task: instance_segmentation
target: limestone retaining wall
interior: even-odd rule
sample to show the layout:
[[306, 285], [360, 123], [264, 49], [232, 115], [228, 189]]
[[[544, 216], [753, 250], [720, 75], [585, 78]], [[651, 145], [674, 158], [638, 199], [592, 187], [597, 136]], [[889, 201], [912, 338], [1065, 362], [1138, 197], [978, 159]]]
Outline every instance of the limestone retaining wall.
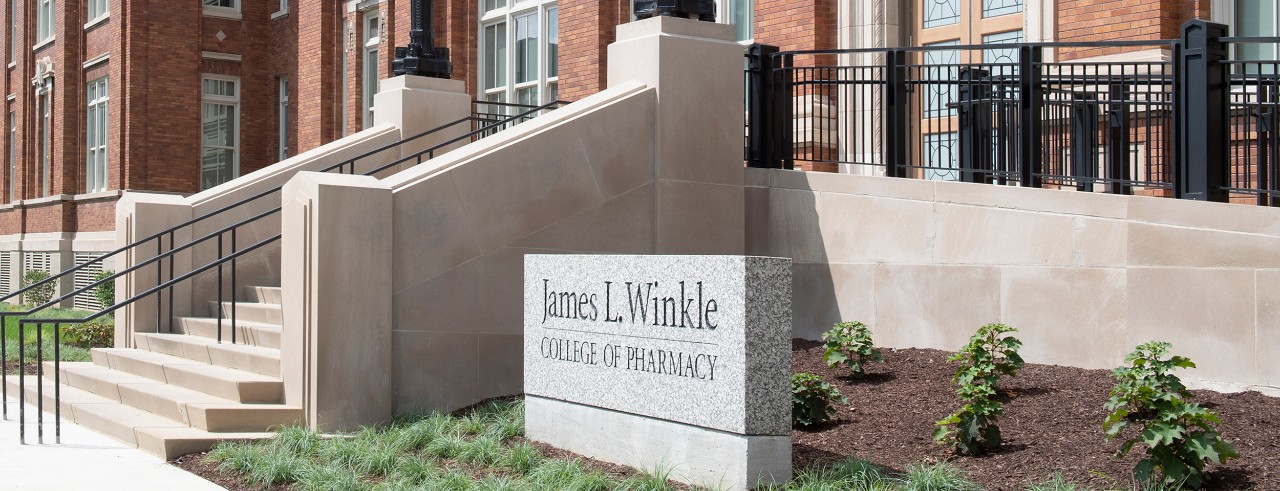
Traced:
[[836, 321], [859, 320], [870, 325], [880, 346], [957, 350], [980, 325], [997, 321], [1018, 327], [1028, 361], [1091, 368], [1112, 368], [1141, 341], [1165, 340], [1200, 366], [1187, 377], [1248, 386], [1280, 387], [1280, 210], [1236, 205], [1063, 191], [747, 168], [747, 254], [794, 258], [794, 329], [797, 336], [815, 340]]

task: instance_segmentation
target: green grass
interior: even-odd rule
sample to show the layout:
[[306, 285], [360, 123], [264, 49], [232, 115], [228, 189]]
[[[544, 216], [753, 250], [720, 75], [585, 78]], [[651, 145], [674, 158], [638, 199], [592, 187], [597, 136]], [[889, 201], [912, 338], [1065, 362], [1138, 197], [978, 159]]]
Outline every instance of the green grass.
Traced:
[[[552, 459], [518, 437], [523, 434], [523, 401], [489, 401], [465, 417], [436, 414], [409, 414], [382, 428], [325, 437], [301, 428], [286, 428], [269, 440], [253, 443], [221, 443], [207, 455], [223, 471], [240, 477], [247, 485], [258, 487], [281, 485], [300, 490], [473, 490], [486, 491], [554, 489], [576, 491], [662, 491], [672, 489], [668, 482], [671, 469], [654, 469], [625, 477], [603, 473], [578, 460]], [[775, 491], [973, 491], [981, 490], [960, 469], [945, 463], [909, 466], [905, 472], [896, 472], [854, 457], [838, 464], [798, 470], [792, 482], [766, 486], [760, 489]], [[1071, 491], [1087, 489], [1068, 483], [1059, 474], [1029, 485], [1028, 491]]]
[[[5, 326], [3, 339], [5, 355], [5, 361], [15, 361], [19, 360], [18, 345], [20, 316], [6, 316], [4, 320]], [[75, 309], [49, 308], [30, 316], [30, 318], [83, 318], [93, 314], [93, 312]], [[89, 350], [64, 344], [60, 349], [61, 360], [74, 362], [91, 361], [91, 356]], [[40, 328], [43, 345], [43, 360], [52, 360], [54, 356], [54, 325], [45, 325]], [[36, 329], [29, 324], [25, 330], [24, 352], [29, 364], [34, 362], [37, 353], [36, 340]], [[24, 311], [27, 307], [0, 303], [0, 312]], [[109, 322], [110, 318], [104, 319]]]

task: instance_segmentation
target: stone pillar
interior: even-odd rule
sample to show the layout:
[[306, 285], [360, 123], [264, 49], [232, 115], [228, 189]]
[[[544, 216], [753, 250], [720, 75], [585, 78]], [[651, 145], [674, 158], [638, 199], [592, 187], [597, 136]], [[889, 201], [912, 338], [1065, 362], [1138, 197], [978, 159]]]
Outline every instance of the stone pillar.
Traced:
[[657, 254], [743, 254], [744, 240], [744, 206], [743, 61], [743, 47], [736, 43], [733, 26], [669, 17], [655, 17], [618, 26], [618, 42], [609, 46], [609, 57], [617, 62], [608, 64], [609, 87], [632, 79], [657, 88], [655, 173], [656, 220], [653, 251]]
[[373, 177], [301, 172], [283, 187], [282, 251], [281, 282], [284, 298], [281, 362], [286, 404], [302, 407], [307, 426], [322, 431], [350, 430], [387, 421], [392, 415], [393, 402], [391, 381], [392, 297], [392, 195], [389, 188]]
[[[116, 206], [116, 248], [120, 248], [163, 231], [192, 218], [192, 208], [182, 196], [126, 192]], [[116, 327], [115, 347], [133, 347], [132, 334], [136, 332], [157, 332], [168, 329], [173, 315], [168, 309], [168, 293], [166, 293], [161, 315], [157, 317], [157, 299], [154, 294], [115, 311]], [[116, 280], [116, 298], [118, 304], [157, 285], [157, 265], [149, 265]], [[115, 256], [119, 272], [157, 256], [157, 242], [153, 239]], [[172, 289], [174, 312], [190, 312], [189, 282], [183, 282]], [[191, 255], [185, 251], [173, 256], [175, 276], [191, 270]], [[191, 240], [190, 227], [174, 232], [172, 243], [185, 244]], [[168, 280], [168, 260], [162, 260], [162, 278]], [[165, 252], [171, 248], [170, 238], [166, 234], [162, 247]]]
[[[471, 115], [471, 97], [466, 93], [464, 81], [406, 75], [383, 79], [374, 100], [374, 125], [391, 124], [399, 128], [401, 139], [409, 138], [460, 120]], [[399, 155], [408, 156], [463, 135], [471, 131], [471, 123], [465, 122], [421, 138], [401, 147]], [[462, 141], [434, 152], [436, 156], [466, 143]], [[407, 163], [406, 168], [414, 165], [417, 161]], [[399, 169], [389, 169], [386, 173], [391, 173]]]

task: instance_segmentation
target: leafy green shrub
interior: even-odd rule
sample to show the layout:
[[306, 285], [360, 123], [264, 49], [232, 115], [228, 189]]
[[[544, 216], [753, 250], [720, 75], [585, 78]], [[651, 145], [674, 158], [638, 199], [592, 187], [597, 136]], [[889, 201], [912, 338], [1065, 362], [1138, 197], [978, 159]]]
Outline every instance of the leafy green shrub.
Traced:
[[818, 375], [807, 373], [798, 373], [793, 375], [792, 381], [793, 399], [793, 425], [800, 427], [807, 427], [827, 421], [835, 414], [836, 410], [832, 405], [833, 401], [848, 404], [847, 399], [841, 395], [838, 389], [825, 381]]
[[[51, 281], [32, 289], [23, 294], [24, 299], [26, 303], [34, 306], [38, 306], [47, 303], [52, 299], [55, 292], [56, 282]], [[39, 270], [29, 270], [23, 275], [22, 287], [25, 288], [50, 278], [50, 273]]]
[[883, 362], [883, 356], [874, 346], [869, 328], [861, 322], [842, 322], [833, 326], [831, 330], [822, 335], [826, 349], [823, 357], [824, 361], [832, 368], [843, 362], [850, 368], [852, 377], [861, 378], [865, 375], [864, 366], [870, 361]]
[[1103, 424], [1107, 440], [1117, 436], [1132, 424], [1142, 425], [1141, 432], [1125, 441], [1116, 456], [1125, 456], [1135, 444], [1141, 443], [1147, 447], [1147, 457], [1137, 464], [1134, 471], [1136, 480], [1150, 483], [1158, 472], [1161, 484], [1198, 489], [1204, 484], [1203, 468], [1208, 460], [1219, 464], [1239, 455], [1232, 445], [1221, 438], [1213, 425], [1222, 423], [1216, 413], [1186, 401], [1193, 396], [1172, 372], [1175, 368], [1192, 368], [1196, 365], [1185, 357], [1175, 356], [1164, 359], [1171, 347], [1170, 343], [1153, 341], [1140, 345], [1125, 358], [1125, 365], [1112, 370], [1116, 383], [1104, 408], [1110, 411]]
[[959, 385], [957, 395], [966, 402], [957, 412], [935, 423], [938, 427], [933, 434], [936, 442], [953, 446], [957, 453], [964, 455], [977, 455], [999, 448], [1001, 441], [1000, 431], [996, 421], [1003, 413], [1002, 405], [994, 399], [997, 394], [997, 385], [1000, 375], [1014, 376], [1024, 363], [1017, 352], [1022, 344], [1015, 337], [1005, 335], [1018, 330], [1002, 324], [989, 324], [980, 328], [961, 351], [949, 358], [949, 362], [960, 361], [961, 365], [952, 380]]
[[61, 341], [66, 345], [76, 346], [85, 349], [100, 347], [110, 347], [114, 345], [114, 322], [110, 320], [95, 320], [87, 323], [66, 325], [61, 328]]
[[[94, 296], [103, 309], [109, 308], [115, 304], [115, 281], [107, 281], [94, 288], [93, 293]], [[115, 270], [104, 270], [94, 276], [93, 281], [97, 282], [108, 278], [115, 274]]]

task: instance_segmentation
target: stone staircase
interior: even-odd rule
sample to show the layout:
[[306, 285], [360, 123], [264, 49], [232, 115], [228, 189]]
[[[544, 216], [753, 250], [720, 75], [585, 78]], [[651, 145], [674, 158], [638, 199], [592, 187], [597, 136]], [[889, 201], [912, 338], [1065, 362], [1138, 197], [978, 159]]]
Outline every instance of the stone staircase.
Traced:
[[[173, 319], [173, 333], [135, 333], [135, 348], [101, 348], [92, 350], [93, 363], [61, 363], [62, 391], [62, 418], [90, 428], [168, 460], [184, 454], [206, 450], [219, 441], [269, 438], [274, 428], [299, 422], [302, 415], [300, 408], [284, 405], [280, 363], [281, 312], [279, 287], [248, 287], [243, 290], [243, 301], [235, 302], [237, 326], [230, 326], [231, 303], [210, 302], [210, 312], [223, 316], [223, 342], [217, 342], [217, 318], [182, 317]], [[53, 362], [46, 362], [43, 393], [46, 412], [53, 412]], [[27, 401], [33, 405], [36, 398], [36, 376], [27, 376], [26, 381]], [[18, 394], [18, 377], [9, 377], [10, 394]], [[235, 330], [237, 344], [230, 344], [231, 329]], [[34, 422], [34, 415], [28, 415], [28, 423]]]

